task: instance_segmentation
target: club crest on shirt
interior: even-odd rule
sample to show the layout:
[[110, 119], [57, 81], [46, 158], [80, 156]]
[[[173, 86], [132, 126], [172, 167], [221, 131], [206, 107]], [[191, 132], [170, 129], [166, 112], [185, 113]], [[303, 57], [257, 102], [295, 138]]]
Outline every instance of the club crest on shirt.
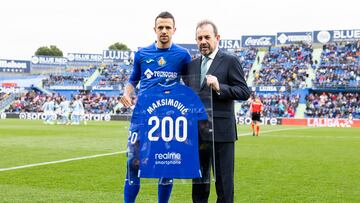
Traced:
[[160, 66], [164, 66], [166, 63], [165, 59], [163, 58], [165, 57], [160, 57], [157, 62], [158, 62], [159, 67]]

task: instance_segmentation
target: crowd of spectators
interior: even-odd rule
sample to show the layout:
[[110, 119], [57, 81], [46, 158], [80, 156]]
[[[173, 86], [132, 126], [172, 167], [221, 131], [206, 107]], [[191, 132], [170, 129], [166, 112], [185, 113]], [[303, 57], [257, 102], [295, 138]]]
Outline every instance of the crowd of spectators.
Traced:
[[[300, 95], [296, 94], [284, 94], [280, 93], [278, 94], [267, 94], [259, 95], [259, 97], [263, 104], [263, 111], [262, 115], [265, 117], [284, 117], [293, 118], [295, 115], [295, 111], [299, 103], [299, 101]], [[249, 107], [250, 109], [250, 99], [249, 101], [243, 102], [241, 105], [240, 111], [238, 113], [237, 111], [237, 116], [250, 116]]]
[[106, 96], [105, 94], [101, 93], [92, 93], [85, 92], [78, 94], [78, 95], [80, 99], [83, 103], [85, 111], [85, 113], [100, 114], [111, 114], [115, 113], [114, 109], [118, 104], [119, 102], [117, 97], [113, 96]]
[[29, 91], [16, 98], [15, 99], [11, 104], [9, 108], [5, 109], [5, 112], [17, 113], [28, 112], [42, 112], [41, 108], [43, 104], [46, 100], [46, 95], [41, 93], [37, 91]]
[[1, 101], [7, 97], [9, 95], [6, 93], [1, 92], [0, 95], [0, 101]]
[[[245, 79], [247, 80], [249, 75], [249, 71], [250, 71], [252, 67], [254, 62], [255, 62], [258, 50], [257, 48], [245, 48], [247, 49], [243, 49], [236, 53], [240, 60], [241, 64], [243, 68], [244, 74]], [[257, 62], [258, 64], [260, 59], [258, 57]]]
[[130, 66], [123, 64], [111, 64], [113, 65], [108, 65], [104, 67], [101, 71], [101, 75], [96, 79], [93, 85], [101, 88], [102, 87], [112, 87], [116, 86], [121, 88], [118, 89], [123, 89], [125, 84], [128, 80], [131, 70]]
[[288, 86], [297, 88], [301, 88], [306, 87], [306, 80], [308, 76], [307, 70], [313, 64], [312, 55], [313, 49], [311, 44], [301, 43], [303, 44], [295, 45], [283, 46], [279, 48], [275, 47], [271, 47], [268, 53], [264, 57], [262, 63], [262, 67], [259, 71], [255, 73], [254, 81], [254, 85], [259, 86]]
[[352, 117], [358, 119], [360, 118], [360, 93], [335, 93], [329, 92], [317, 93], [313, 92], [306, 96], [306, 111], [305, 113], [306, 117], [323, 118], [348, 118], [351, 113]]
[[330, 43], [323, 45], [323, 50], [321, 55], [320, 64], [316, 72], [316, 77], [314, 81], [314, 85], [318, 87], [360, 87], [360, 42], [349, 42], [344, 44]]
[[58, 74], [50, 74], [49, 78], [43, 80], [43, 86], [47, 88], [48, 88], [52, 86], [82, 86], [87, 80], [94, 72], [97, 68], [89, 68], [85, 69], [81, 68], [74, 68], [76, 69], [71, 69], [65, 72]]

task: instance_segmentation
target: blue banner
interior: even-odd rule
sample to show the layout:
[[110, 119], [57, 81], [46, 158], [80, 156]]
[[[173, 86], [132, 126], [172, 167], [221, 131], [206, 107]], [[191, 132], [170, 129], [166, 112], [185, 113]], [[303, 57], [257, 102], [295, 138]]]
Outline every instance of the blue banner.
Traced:
[[221, 49], [229, 51], [233, 51], [240, 50], [241, 46], [241, 41], [240, 39], [236, 40], [232, 39], [222, 39], [221, 41], [220, 39], [219, 45], [219, 49]]
[[44, 67], [42, 66], [51, 67], [66, 67], [68, 61], [67, 58], [63, 57], [47, 56], [33, 56], [32, 58], [31, 65], [34, 67]]
[[349, 41], [353, 41], [360, 40], [360, 29], [354, 29], [350, 30], [330, 30], [314, 31], [314, 42], [317, 43], [322, 43], [324, 44], [330, 42]]
[[18, 60], [14, 60], [0, 59], [0, 72], [18, 73], [29, 73], [30, 71], [30, 61]]
[[67, 58], [69, 63], [70, 62], [96, 62], [101, 63], [103, 58], [103, 55], [101, 54], [94, 54], [76, 53], [68, 53]]
[[132, 51], [113, 50], [112, 50], [104, 50], [103, 53], [103, 61], [110, 62], [123, 62], [128, 61], [133, 58], [133, 54]]
[[263, 36], [258, 35], [256, 36], [242, 36], [241, 40], [242, 44], [242, 47], [264, 47], [275, 46], [275, 36], [273, 35], [261, 35]]
[[312, 32], [278, 32], [277, 35], [277, 45], [292, 44], [301, 42], [312, 43], [313, 39]]
[[252, 91], [261, 92], [261, 93], [270, 92], [270, 93], [273, 92], [282, 92], [286, 91], [286, 87], [284, 86], [259, 86], [255, 87], [251, 87]]

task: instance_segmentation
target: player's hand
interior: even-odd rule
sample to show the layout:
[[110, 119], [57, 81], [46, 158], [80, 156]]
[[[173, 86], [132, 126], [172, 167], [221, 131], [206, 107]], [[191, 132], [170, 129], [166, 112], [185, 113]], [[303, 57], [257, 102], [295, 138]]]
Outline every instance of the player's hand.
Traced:
[[210, 75], [206, 75], [205, 78], [206, 76], [207, 85], [211, 87], [214, 91], [219, 92], [220, 90], [220, 88], [218, 80], [216, 76]]
[[128, 95], [125, 94], [121, 97], [120, 102], [127, 108], [128, 108], [133, 105], [131, 97]]

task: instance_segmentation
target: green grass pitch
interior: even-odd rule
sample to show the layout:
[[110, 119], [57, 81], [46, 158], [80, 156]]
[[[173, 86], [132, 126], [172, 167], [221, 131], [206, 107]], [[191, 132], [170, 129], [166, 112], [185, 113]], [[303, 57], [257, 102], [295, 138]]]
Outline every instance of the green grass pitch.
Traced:
[[[90, 122], [85, 126], [69, 126], [45, 125], [40, 121], [32, 121], [8, 119], [0, 121], [0, 202], [13, 203], [42, 202], [46, 203], [57, 202], [110, 202], [123, 202], [123, 186], [126, 158], [123, 152], [126, 146], [128, 122]], [[236, 143], [235, 194], [235, 202], [265, 202], [334, 202], [360, 202], [360, 129], [330, 128], [316, 128], [276, 126], [261, 126], [261, 136], [257, 137], [250, 136], [250, 126], [238, 126], [239, 139]], [[186, 203], [191, 202], [191, 186], [189, 181], [176, 180], [170, 202], [175, 203]], [[157, 186], [155, 182], [148, 181], [141, 186], [137, 201], [149, 203], [157, 202]], [[213, 183], [209, 202], [215, 202], [215, 193]], [[107, 156], [87, 157], [88, 156], [108, 154]], [[22, 168], [13, 167], [30, 166]], [[53, 161], [66, 160], [62, 162]]]

